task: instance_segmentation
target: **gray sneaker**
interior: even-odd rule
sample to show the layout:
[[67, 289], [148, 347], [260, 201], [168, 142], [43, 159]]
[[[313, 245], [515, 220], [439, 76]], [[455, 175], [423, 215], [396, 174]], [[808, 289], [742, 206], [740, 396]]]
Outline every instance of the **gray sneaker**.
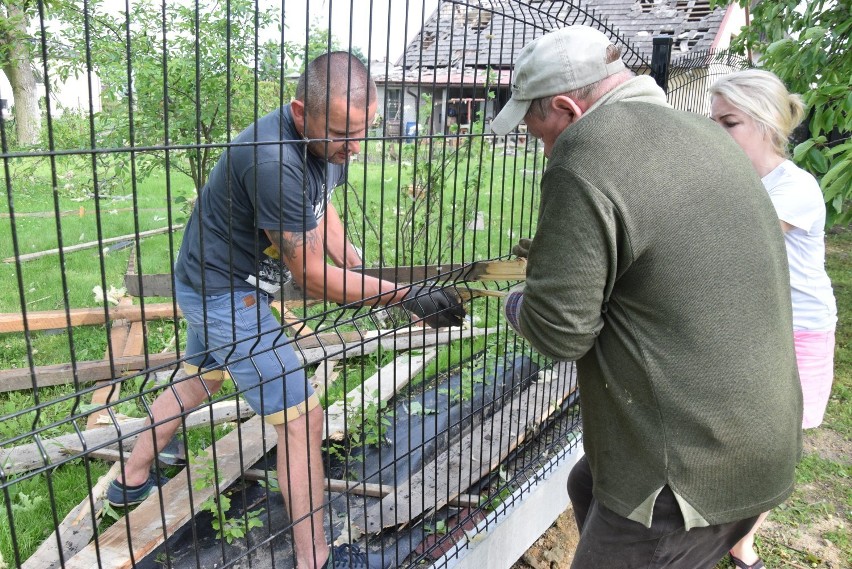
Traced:
[[343, 544], [338, 546], [334, 546], [330, 552], [330, 556], [325, 566], [329, 569], [387, 569], [381, 558], [381, 554], [374, 554], [363, 551], [357, 545], [351, 544]]
[[114, 507], [121, 508], [125, 508], [136, 505], [142, 502], [157, 488], [165, 484], [169, 479], [164, 476], [157, 477], [156, 473], [152, 471], [147, 479], [142, 485], [127, 487], [115, 480], [112, 481], [108, 488], [106, 496], [109, 503]]

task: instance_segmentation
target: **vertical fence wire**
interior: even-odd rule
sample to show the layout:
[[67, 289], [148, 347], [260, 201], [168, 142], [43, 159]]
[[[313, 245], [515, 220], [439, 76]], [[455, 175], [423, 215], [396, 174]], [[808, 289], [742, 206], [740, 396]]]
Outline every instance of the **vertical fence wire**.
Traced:
[[[296, 3], [253, 0], [123, 3], [88, 0], [77, 9], [48, 16], [40, 2], [29, 29], [44, 90], [42, 140], [29, 146], [17, 142], [17, 122], [0, 117], [0, 146], [6, 197], [4, 221], [0, 347], [0, 490], [0, 554], [14, 566], [236, 567], [254, 563], [293, 568], [295, 529], [309, 523], [315, 556], [324, 542], [352, 542], [395, 566], [443, 565], [473, 527], [489, 527], [565, 448], [576, 446], [580, 434], [573, 365], [547, 361], [505, 327], [495, 296], [466, 299], [465, 333], [419, 326], [397, 298], [387, 306], [373, 306], [382, 294], [354, 303], [297, 286], [287, 274], [276, 275], [275, 331], [258, 328], [215, 345], [204, 328], [203, 368], [185, 352], [190, 331], [175, 297], [186, 222], [212, 214], [202, 197], [216, 167], [231, 171], [241, 156], [277, 155], [283, 163], [295, 148], [302, 152], [302, 202], [308, 182], [307, 165], [340, 142], [361, 147], [324, 191], [331, 195], [324, 213], [337, 212], [354, 246], [339, 253], [345, 266], [356, 250], [364, 265], [357, 287], [376, 276], [403, 290], [412, 286], [503, 292], [520, 279], [470, 282], [468, 273], [476, 262], [512, 262], [511, 245], [535, 232], [539, 183], [545, 166], [540, 144], [522, 129], [502, 138], [488, 133], [488, 123], [510, 97], [513, 60], [522, 46], [551, 29], [574, 23], [593, 25], [612, 35], [632, 69], [646, 65], [641, 53], [601, 16], [574, 2], [381, 0]], [[325, 410], [322, 454], [309, 467], [322, 463], [324, 504], [314, 501], [300, 519], [290, 519], [285, 506], [312, 492], [312, 484], [276, 489], [278, 455], [297, 442], [261, 420], [243, 401], [255, 387], [201, 383], [203, 373], [258, 369], [262, 387], [296, 374], [315, 385]], [[360, 53], [378, 88], [377, 117], [362, 134], [331, 131], [333, 109], [325, 105], [320, 128], [303, 131], [300, 139], [260, 140], [257, 126], [272, 110], [289, 106], [307, 60], [336, 49]], [[155, 501], [125, 515], [93, 492], [116, 459], [127, 466], [135, 441], [148, 436], [160, 457], [151, 467], [172, 480], [152, 493]], [[702, 113], [707, 81], [738, 63], [712, 54], [675, 64], [670, 81], [673, 105]], [[227, 290], [200, 296], [202, 319], [213, 321], [219, 297], [246, 292], [232, 248], [220, 267], [231, 283]], [[240, 180], [228, 177], [223, 192], [228, 221], [220, 228], [224, 242], [239, 240]], [[179, 423], [174, 442], [186, 458], [181, 466], [151, 434], [175, 417]], [[59, 103], [61, 89], [78, 73], [86, 85], [78, 104]], [[176, 400], [177, 416], [160, 418], [154, 400], [166, 393]], [[347, 89], [345, 122], [370, 114]], [[198, 233], [200, 257], [216, 258], [209, 227]], [[200, 406], [183, 404], [181, 394], [193, 384], [204, 389]], [[89, 542], [65, 548], [70, 526], [89, 532]], [[250, 248], [259, 258], [268, 245], [266, 235], [256, 230]], [[231, 302], [220, 318], [234, 322], [245, 312]], [[272, 357], [281, 371], [267, 378], [259, 361]], [[317, 232], [325, 244], [336, 238], [335, 227], [325, 223]], [[200, 271], [200, 290], [216, 290], [208, 272]], [[320, 270], [326, 284], [338, 277], [332, 262]], [[253, 185], [276, 184], [253, 169]], [[358, 11], [369, 14], [363, 30], [355, 22]], [[244, 313], [263, 316], [259, 301]], [[28, 261], [25, 254], [59, 250]], [[356, 280], [341, 284], [346, 299]], [[297, 274], [309, 270], [305, 251]], [[42, 546], [51, 563], [35, 557]], [[281, 354], [292, 349], [296, 366]], [[84, 241], [93, 247], [68, 251]]]

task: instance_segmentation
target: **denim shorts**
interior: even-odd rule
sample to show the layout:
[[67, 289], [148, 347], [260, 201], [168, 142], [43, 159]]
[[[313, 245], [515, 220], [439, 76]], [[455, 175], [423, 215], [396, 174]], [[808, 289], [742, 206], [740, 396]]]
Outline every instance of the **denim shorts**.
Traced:
[[269, 310], [269, 297], [264, 292], [236, 290], [231, 293], [203, 296], [176, 278], [175, 283], [175, 295], [187, 324], [186, 367], [188, 372], [197, 367], [205, 379], [222, 379], [226, 371], [235, 382], [241, 394], [254, 411], [271, 424], [280, 424], [304, 414], [319, 404], [311, 384], [306, 379], [302, 364], [296, 355], [290, 339], [284, 335], [282, 327]]

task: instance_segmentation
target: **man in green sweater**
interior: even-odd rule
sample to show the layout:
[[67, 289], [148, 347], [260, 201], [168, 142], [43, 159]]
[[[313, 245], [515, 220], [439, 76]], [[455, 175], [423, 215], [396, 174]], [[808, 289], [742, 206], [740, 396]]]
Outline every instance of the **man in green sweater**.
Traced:
[[759, 514], [781, 503], [793, 490], [795, 466], [801, 453], [801, 396], [794, 354], [786, 257], [783, 239], [772, 204], [745, 155], [720, 128], [704, 117], [670, 109], [663, 92], [650, 77], [633, 77], [606, 36], [590, 27], [572, 26], [544, 35], [521, 50], [515, 66], [512, 98], [491, 124], [495, 134], [505, 135], [524, 119], [529, 133], [542, 140], [549, 161], [542, 179], [538, 228], [529, 248], [526, 288], [509, 294], [505, 306], [507, 321], [541, 353], [557, 360], [577, 360], [585, 452], [569, 478], [569, 492], [581, 533], [573, 568], [711, 568], [750, 529]]

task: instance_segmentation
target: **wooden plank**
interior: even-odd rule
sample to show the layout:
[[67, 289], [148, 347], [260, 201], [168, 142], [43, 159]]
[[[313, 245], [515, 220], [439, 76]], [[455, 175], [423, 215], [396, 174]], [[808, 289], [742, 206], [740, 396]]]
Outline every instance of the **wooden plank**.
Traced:
[[[194, 512], [189, 508], [190, 492], [189, 467], [185, 469], [163, 486], [159, 492], [154, 493], [127, 516], [128, 520], [121, 518], [99, 536], [97, 548], [92, 542], [64, 564], [65, 569], [90, 569], [95, 566], [104, 569], [123, 569], [132, 567], [135, 560], [141, 560], [158, 546], [165, 541], [164, 535], [169, 537], [190, 520]], [[241, 465], [254, 463], [277, 444], [276, 430], [267, 425], [264, 429], [262, 417], [254, 417], [217, 441], [192, 466], [193, 470], [210, 469], [215, 468], [219, 475], [219, 487], [210, 486], [199, 490], [193, 488], [191, 496], [197, 510], [199, 504], [216, 493], [223, 491], [242, 474]], [[214, 464], [214, 445], [216, 457], [234, 457], [242, 455], [242, 460], [219, 460]], [[128, 536], [127, 520], [132, 531]], [[161, 517], [161, 506], [166, 515]]]
[[[68, 513], [58, 527], [22, 565], [22, 569], [57, 569], [62, 566], [62, 560], [67, 560], [88, 544], [93, 534], [92, 523], [93, 517], [96, 521], [101, 518], [105, 494], [109, 485], [119, 474], [121, 465], [117, 461], [105, 475], [100, 478], [87, 497], [77, 506]], [[62, 543], [62, 553], [61, 560], [57, 542]], [[94, 513], [91, 507], [94, 502]]]
[[457, 280], [468, 281], [494, 281], [498, 282], [503, 281], [525, 280], [526, 276], [526, 258], [517, 258], [512, 260], [500, 261], [481, 261], [472, 263], [459, 271]]
[[476, 288], [462, 288], [460, 287], [455, 290], [461, 298], [466, 301], [475, 298], [485, 297], [502, 298], [508, 294], [509, 291], [480, 289]]
[[282, 325], [290, 327], [292, 334], [296, 337], [308, 335], [316, 333], [305, 323], [305, 319], [301, 318], [294, 313], [290, 307], [284, 305], [281, 300], [274, 300], [269, 303], [271, 307], [276, 309], [279, 313]]
[[[110, 339], [103, 359], [109, 360], [111, 352], [117, 355], [123, 355], [131, 330], [131, 323], [124, 319], [113, 321], [110, 330]], [[121, 383], [102, 381], [103, 385], [93, 392], [91, 402], [92, 406], [100, 406], [105, 405], [117, 399], [120, 393]], [[91, 414], [87, 419], [86, 429], [98, 428], [98, 419], [104, 412]], [[132, 304], [132, 299], [124, 295], [119, 302], [119, 306], [125, 307]]]
[[[493, 333], [497, 328], [444, 328], [437, 330], [411, 326], [390, 331], [350, 332], [319, 334], [295, 340], [297, 357], [306, 365], [328, 359], [340, 359], [372, 353], [380, 348], [397, 351], [444, 344], [461, 339], [472, 338]], [[83, 383], [112, 378], [136, 369], [174, 368], [177, 356], [173, 351], [158, 354], [149, 354], [146, 368], [144, 356], [119, 357], [114, 360], [115, 374], [111, 369], [108, 361], [103, 360], [76, 362], [78, 380]], [[70, 363], [46, 366], [38, 366], [32, 369], [20, 368], [0, 371], [0, 392], [14, 390], [29, 389], [33, 387], [31, 375], [35, 374], [36, 388], [73, 382], [73, 369]]]
[[387, 401], [392, 397], [402, 388], [408, 384], [412, 377], [421, 372], [436, 355], [438, 350], [425, 350], [421, 355], [412, 355], [406, 354], [399, 356], [376, 372], [373, 376], [364, 381], [362, 385], [351, 390], [345, 397], [345, 401], [337, 401], [326, 409], [325, 433], [323, 437], [335, 440], [342, 440], [346, 432], [347, 413], [351, 414], [353, 409], [360, 409], [376, 404], [380, 401]]
[[41, 366], [37, 366], [33, 368], [19, 368], [0, 370], [0, 391], [24, 390], [33, 388], [33, 374], [35, 378], [35, 387], [39, 388], [49, 386], [73, 383], [75, 369], [79, 383], [89, 383], [100, 380], [111, 380], [119, 378], [123, 375], [134, 370], [147, 369], [173, 369], [176, 365], [176, 354], [172, 352], [158, 354], [148, 354], [146, 363], [145, 356], [125, 356], [114, 358], [112, 368], [108, 360], [78, 361], [73, 367], [70, 363]]
[[[50, 439], [42, 439], [41, 446], [45, 451], [44, 458], [37, 443], [30, 443], [7, 449], [0, 449], [0, 462], [3, 466], [4, 476], [30, 471], [67, 458], [67, 449], [80, 449], [85, 444], [86, 449], [119, 442], [119, 436], [123, 441], [133, 441], [140, 434], [148, 429], [147, 419], [138, 418], [119, 422], [118, 428], [111, 424], [101, 428], [85, 431], [79, 435], [74, 433]], [[215, 403], [211, 406], [206, 406], [189, 413], [186, 417], [186, 428], [210, 424], [211, 420], [211, 407], [213, 425], [242, 418], [251, 417], [254, 413], [244, 401], [237, 402], [227, 401]]]
[[[29, 331], [56, 329], [64, 329], [70, 320], [71, 326], [92, 325], [101, 325], [107, 322], [106, 310], [102, 307], [96, 308], [78, 308], [66, 310], [40, 311], [27, 313], [26, 321]], [[176, 314], [172, 303], [145, 304], [144, 320], [164, 319], [173, 319], [180, 314], [180, 310]], [[142, 306], [137, 305], [125, 306], [119, 305], [109, 309], [109, 319], [113, 321], [123, 319], [134, 322], [143, 320]], [[2, 313], [0, 317], [0, 333], [19, 332], [24, 331], [24, 319], [20, 313]]]
[[366, 532], [377, 533], [386, 528], [406, 524], [429, 509], [439, 510], [493, 470], [530, 434], [535, 433], [540, 424], [560, 407], [576, 386], [573, 374], [560, 378], [556, 376], [543, 374], [544, 379], [535, 382], [514, 397], [498, 411], [413, 474], [408, 481], [398, 484], [396, 492], [384, 498], [381, 502], [368, 507], [366, 514]]
[[[324, 489], [334, 492], [362, 496], [381, 498], [385, 497], [396, 489], [394, 486], [386, 484], [367, 483], [358, 481], [331, 479], [324, 479]], [[277, 477], [277, 472], [273, 470], [247, 469], [243, 475], [244, 480], [259, 481]], [[482, 496], [469, 494], [462, 494], [449, 505], [457, 507], [475, 507], [481, 504]]]
[[297, 351], [306, 363], [312, 363], [325, 359], [341, 359], [347, 357], [354, 357], [374, 352], [381, 348], [386, 350], [397, 351], [416, 349], [437, 345], [442, 345], [461, 339], [468, 339], [493, 333], [498, 328], [470, 328], [452, 327], [437, 329], [409, 326], [391, 331], [373, 331], [365, 332], [362, 340], [330, 342], [325, 347]]
[[144, 351], [144, 323], [141, 321], [136, 321], [131, 323], [131, 328], [122, 355], [126, 357], [143, 355]]
[[[366, 268], [360, 271], [365, 275], [403, 284], [428, 280], [449, 281], [498, 281], [525, 280], [526, 259], [514, 259], [512, 260], [479, 261], [468, 265], [456, 264]], [[145, 296], [169, 297], [173, 295], [171, 274], [136, 274], [135, 271], [125, 274], [124, 285], [129, 294], [136, 297]], [[280, 300], [297, 300], [310, 298], [303, 291], [288, 283], [274, 296]]]
[[[130, 321], [126, 319], [114, 319], [110, 326], [110, 341], [105, 352], [104, 359], [110, 358], [110, 350], [115, 356], [123, 355], [124, 350], [130, 330]], [[123, 296], [119, 302], [119, 306], [125, 309], [133, 305], [131, 296]]]
[[326, 391], [327, 387], [333, 383], [337, 379], [341, 372], [340, 364], [339, 360], [324, 360], [320, 361], [310, 381], [315, 392], [319, 397]]
[[[16, 258], [20, 262], [24, 262], [50, 255], [57, 254], [61, 251], [67, 253], [96, 247], [108, 244], [131, 240], [135, 241], [138, 236], [139, 239], [146, 237], [178, 230], [183, 228], [183, 224], [161, 228], [125, 235], [84, 243], [67, 246], [28, 254], [20, 255]], [[15, 262], [16, 256], [4, 258], [3, 262], [8, 263]]]

